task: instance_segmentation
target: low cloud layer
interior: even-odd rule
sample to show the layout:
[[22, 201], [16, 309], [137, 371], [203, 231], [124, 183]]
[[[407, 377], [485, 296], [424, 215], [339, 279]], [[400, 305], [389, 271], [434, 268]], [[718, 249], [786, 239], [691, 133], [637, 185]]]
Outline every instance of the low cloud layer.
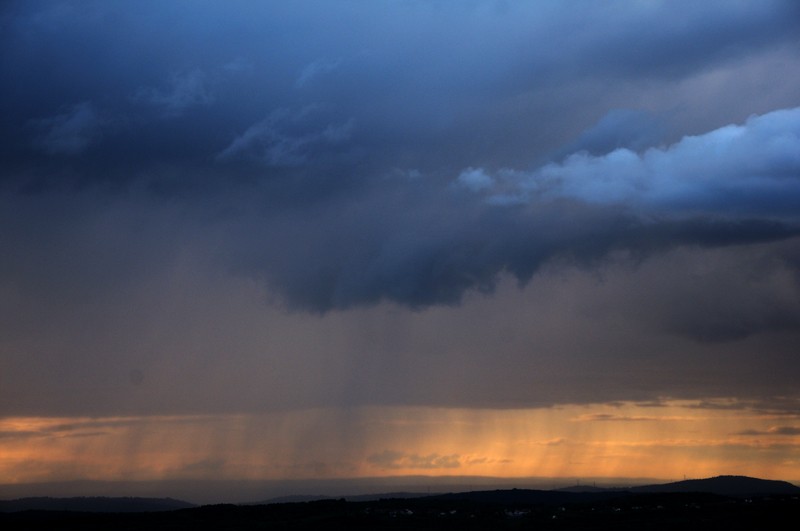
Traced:
[[438, 454], [420, 455], [388, 450], [379, 453], [370, 455], [367, 459], [367, 462], [382, 469], [401, 469], [405, 470], [412, 469], [427, 470], [460, 468], [461, 464], [460, 456], [455, 454], [451, 455], [440, 455]]
[[551, 163], [531, 172], [501, 170], [494, 179], [480, 169], [471, 168], [461, 173], [457, 181], [486, 193], [490, 202], [536, 202], [569, 199], [591, 204], [612, 205], [635, 212], [645, 218], [670, 218], [696, 216], [718, 216], [724, 219], [758, 217], [797, 223], [797, 208], [800, 198], [800, 108], [775, 111], [762, 116], [751, 116], [743, 125], [733, 124], [699, 135], [688, 136], [668, 147], [651, 147], [640, 153], [624, 146], [598, 156], [582, 151], [567, 156], [563, 162]]

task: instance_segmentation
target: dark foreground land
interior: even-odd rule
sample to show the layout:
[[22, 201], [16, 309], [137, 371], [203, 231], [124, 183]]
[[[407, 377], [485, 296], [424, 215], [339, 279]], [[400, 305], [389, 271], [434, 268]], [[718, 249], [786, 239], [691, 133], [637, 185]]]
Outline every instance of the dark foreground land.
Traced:
[[781, 495], [752, 498], [730, 497], [704, 493], [640, 493], [626, 492], [541, 494], [548, 491], [527, 491], [511, 490], [409, 499], [394, 499], [363, 502], [336, 500], [249, 506], [237, 505], [214, 505], [158, 512], [112, 513], [34, 510], [0, 513], [0, 530], [38, 529], [59, 530], [204, 530], [319, 530], [323, 529], [396, 530], [520, 530], [525, 529], [548, 530], [675, 530], [718, 529], [735, 530], [794, 529], [800, 517], [800, 501], [796, 495]]

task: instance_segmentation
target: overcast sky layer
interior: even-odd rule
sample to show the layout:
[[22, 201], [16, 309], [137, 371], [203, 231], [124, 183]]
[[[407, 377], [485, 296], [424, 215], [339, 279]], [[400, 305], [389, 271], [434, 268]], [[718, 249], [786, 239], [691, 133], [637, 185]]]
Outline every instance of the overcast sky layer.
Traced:
[[[782, 441], [769, 463], [800, 468], [800, 153], [800, 4], [793, 1], [383, 1], [205, 2], [9, 1], [0, 6], [0, 413], [7, 420], [0, 441], [13, 446], [31, 435], [12, 419], [151, 418], [163, 430], [167, 419], [253, 415], [249, 438], [262, 438], [263, 419], [285, 416], [286, 444], [324, 436], [352, 445], [334, 433], [364, 422], [364, 407], [413, 412], [421, 427], [431, 411], [534, 411], [553, 406], [641, 404], [724, 404], [759, 418], [717, 433], [751, 441], [760, 434]], [[403, 450], [364, 435], [377, 446], [347, 455], [353, 466], [321, 475], [440, 471], [467, 462], [465, 450]], [[303, 414], [323, 408], [334, 410], [337, 421], [301, 429]], [[22, 467], [0, 468], [7, 482], [28, 480]], [[197, 459], [224, 461], [222, 444]], [[67, 479], [78, 472], [39, 473], [29, 477]], [[569, 430], [569, 437], [586, 442], [598, 432]], [[474, 471], [521, 475], [503, 468]], [[492, 435], [510, 438], [507, 427]]]

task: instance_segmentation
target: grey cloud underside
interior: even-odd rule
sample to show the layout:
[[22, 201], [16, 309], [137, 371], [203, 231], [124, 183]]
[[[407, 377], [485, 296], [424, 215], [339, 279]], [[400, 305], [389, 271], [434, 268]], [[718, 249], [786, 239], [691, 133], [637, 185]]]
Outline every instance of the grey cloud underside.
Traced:
[[[242, 272], [261, 277], [286, 297], [289, 306], [321, 311], [388, 300], [418, 308], [434, 304], [457, 304], [468, 290], [491, 291], [502, 274], [511, 274], [524, 284], [547, 262], [555, 259], [591, 267], [614, 250], [626, 250], [641, 259], [654, 252], [682, 245], [709, 247], [781, 240], [798, 234], [798, 227], [777, 221], [754, 219], [733, 220], [699, 216], [683, 220], [644, 220], [612, 208], [595, 208], [573, 202], [506, 208], [494, 208], [440, 200], [424, 208], [416, 201], [411, 215], [406, 205], [371, 203], [377, 211], [318, 214], [305, 213], [303, 217], [269, 224], [266, 235], [248, 225], [242, 228], [241, 246], [231, 252]], [[271, 244], [258, 246], [259, 240]]]
[[[189, 221], [225, 240], [219, 247], [231, 270], [264, 280], [294, 308], [323, 311], [388, 300], [414, 307], [458, 303], [468, 290], [490, 292], [501, 274], [511, 274], [524, 283], [546, 262], [561, 258], [589, 265], [617, 249], [643, 254], [680, 245], [715, 246], [782, 239], [797, 233], [798, 110], [768, 114], [738, 126], [746, 140], [727, 142], [726, 121], [682, 139], [667, 124], [671, 110], [625, 110], [613, 96], [598, 98], [597, 86], [611, 82], [649, 94], [653, 80], [672, 85], [769, 51], [797, 50], [800, 18], [796, 3], [773, 1], [755, 5], [714, 3], [686, 6], [603, 4], [568, 10], [556, 2], [522, 7], [483, 2], [466, 7], [450, 1], [371, 6], [309, 2], [310, 12], [275, 6], [256, 6], [246, 15], [203, 4], [186, 13], [179, 5], [159, 8], [157, 17], [143, 18], [122, 5], [50, 3], [37, 7], [15, 2], [5, 9], [3, 67], [17, 82], [3, 85], [2, 152], [7, 161], [2, 178], [7, 193], [43, 193], [100, 187], [123, 203], [126, 194], [143, 192], [186, 213]], [[455, 187], [466, 167], [477, 168], [473, 195]], [[200, 31], [196, 23], [209, 16], [217, 23]], [[126, 21], [121, 31], [109, 26], [114, 19]], [[604, 19], [612, 26], [587, 24]]]
[[709, 247], [780, 240], [797, 235], [800, 197], [800, 108], [750, 118], [743, 126], [727, 126], [702, 135], [685, 138], [671, 147], [651, 148], [640, 154], [624, 147], [598, 157], [581, 152], [531, 172], [501, 170], [507, 177], [497, 182], [481, 170], [467, 169], [448, 187], [426, 182], [385, 181], [340, 208], [308, 213], [276, 225], [281, 233], [263, 236], [263, 241], [277, 242], [278, 254], [252, 240], [243, 248], [255, 250], [242, 267], [258, 272], [287, 296], [290, 305], [322, 310], [390, 300], [416, 307], [440, 303], [457, 304], [466, 290], [491, 291], [500, 274], [512, 274], [524, 283], [547, 261], [560, 258], [590, 265], [616, 249], [642, 256], [675, 246], [690, 245]]
[[[0, 76], [0, 179], [0, 312], [3, 316], [0, 403], [33, 411], [79, 411], [95, 392], [81, 384], [89, 372], [97, 389], [112, 380], [129, 391], [117, 398], [108, 390], [98, 409], [160, 411], [158, 400], [143, 395], [155, 385], [175, 411], [216, 406], [180, 378], [208, 379], [224, 410], [365, 403], [507, 405], [731, 393], [756, 362], [753, 345], [768, 352], [747, 387], [752, 399], [777, 388], [790, 395], [798, 373], [789, 348], [800, 327], [800, 4], [793, 1], [733, 2], [464, 2], [454, 1], [197, 3], [5, 2], [0, 9]], [[394, 310], [393, 316], [368, 343], [362, 324]], [[419, 339], [394, 336], [395, 319], [411, 321]], [[321, 337], [338, 336], [329, 350], [305, 336], [306, 326]], [[464, 373], [443, 386], [441, 375], [462, 364]], [[447, 321], [442, 342], [426, 319]], [[36, 398], [23, 389], [27, 381], [38, 382]], [[268, 327], [273, 321], [292, 331], [284, 336]], [[320, 366], [327, 379], [303, 370]], [[303, 391], [285, 383], [309, 381]], [[687, 380], [682, 366], [698, 369]]]

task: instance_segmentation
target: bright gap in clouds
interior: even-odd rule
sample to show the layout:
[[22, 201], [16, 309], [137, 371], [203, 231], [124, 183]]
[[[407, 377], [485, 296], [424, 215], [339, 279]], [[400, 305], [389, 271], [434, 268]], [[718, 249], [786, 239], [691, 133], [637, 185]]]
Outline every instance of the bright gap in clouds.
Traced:
[[122, 417], [5, 418], [0, 424], [0, 483], [53, 482], [75, 479], [114, 481], [342, 478], [408, 475], [583, 478], [634, 477], [679, 478], [686, 474], [697, 477], [734, 472], [768, 478], [800, 477], [800, 423], [797, 416], [731, 399], [576, 405], [517, 410], [381, 407], [307, 410], [268, 414]]

